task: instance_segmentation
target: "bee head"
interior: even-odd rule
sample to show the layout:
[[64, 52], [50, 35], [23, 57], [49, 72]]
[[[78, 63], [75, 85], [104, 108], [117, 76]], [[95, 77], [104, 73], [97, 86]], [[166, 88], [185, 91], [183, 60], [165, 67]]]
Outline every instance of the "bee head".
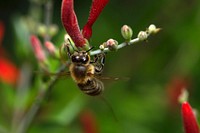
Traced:
[[86, 52], [82, 52], [84, 51], [80, 52], [76, 52], [71, 56], [71, 60], [73, 63], [84, 64], [88, 64], [90, 60], [90, 57], [88, 53]]

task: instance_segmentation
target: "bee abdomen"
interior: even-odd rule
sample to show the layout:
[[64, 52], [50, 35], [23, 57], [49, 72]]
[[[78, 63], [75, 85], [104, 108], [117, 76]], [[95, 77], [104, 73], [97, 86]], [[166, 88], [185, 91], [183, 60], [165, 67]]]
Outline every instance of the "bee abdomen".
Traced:
[[79, 82], [78, 86], [83, 92], [91, 96], [95, 96], [101, 94], [101, 93], [104, 89], [104, 87], [103, 83], [99, 80], [95, 78], [91, 78], [93, 79], [89, 79], [85, 84], [80, 84]]

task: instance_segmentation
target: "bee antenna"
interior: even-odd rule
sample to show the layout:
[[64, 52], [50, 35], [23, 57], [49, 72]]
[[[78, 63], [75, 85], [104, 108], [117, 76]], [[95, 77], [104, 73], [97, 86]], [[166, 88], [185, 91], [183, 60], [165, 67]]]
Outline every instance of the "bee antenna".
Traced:
[[72, 44], [71, 40], [68, 38], [68, 40], [70, 43], [70, 44], [74, 51], [78, 52], [74, 47]]
[[93, 46], [88, 50], [85, 52], [87, 53], [96, 47]]

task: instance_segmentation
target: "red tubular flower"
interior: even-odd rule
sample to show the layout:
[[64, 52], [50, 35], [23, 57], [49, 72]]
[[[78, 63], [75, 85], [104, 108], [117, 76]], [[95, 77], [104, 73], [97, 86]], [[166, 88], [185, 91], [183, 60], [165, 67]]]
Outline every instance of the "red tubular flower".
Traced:
[[74, 11], [74, 5], [73, 7], [74, 3], [73, 0], [64, 0], [62, 1], [61, 14], [61, 18], [63, 25], [65, 29], [72, 39], [77, 47], [82, 47], [84, 46], [86, 42], [83, 36], [80, 31], [76, 15]]
[[90, 12], [90, 14], [88, 18], [88, 20], [86, 24], [83, 29], [82, 33], [85, 38], [89, 40], [91, 38], [92, 34], [92, 26], [97, 19], [100, 14], [101, 13], [103, 9], [109, 1], [110, 0], [93, 0], [92, 5]]
[[89, 111], [86, 111], [82, 113], [80, 119], [83, 129], [83, 132], [86, 133], [98, 133], [96, 122], [94, 115]]
[[76, 15], [74, 11], [74, 1], [72, 0], [64, 0], [62, 1], [61, 14], [61, 18], [63, 25], [65, 29], [72, 39], [77, 47], [83, 47], [86, 43], [86, 42], [85, 38], [89, 40], [92, 35], [92, 26], [102, 11], [105, 6], [108, 2], [110, 0], [93, 0], [92, 6], [91, 8], [89, 17], [87, 22], [83, 29], [83, 31], [81, 34], [77, 19]]
[[183, 104], [182, 102], [182, 114], [183, 122], [185, 133], [199, 133], [199, 129], [195, 116], [189, 103], [188, 102], [184, 102]]
[[35, 55], [38, 60], [38, 61], [43, 62], [46, 60], [46, 57], [44, 52], [41, 46], [41, 43], [38, 38], [34, 35], [33, 34], [30, 38], [30, 41], [32, 45]]

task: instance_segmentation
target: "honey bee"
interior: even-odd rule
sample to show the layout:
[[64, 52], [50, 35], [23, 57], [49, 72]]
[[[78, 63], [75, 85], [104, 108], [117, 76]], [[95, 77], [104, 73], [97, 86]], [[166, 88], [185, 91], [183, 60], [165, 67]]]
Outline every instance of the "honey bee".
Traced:
[[99, 95], [103, 92], [104, 88], [104, 85], [102, 81], [97, 78], [102, 73], [104, 66], [105, 58], [105, 54], [103, 53], [99, 54], [95, 56], [93, 62], [91, 59], [89, 52], [92, 48], [90, 50], [86, 51], [75, 51], [72, 55], [70, 52], [68, 47], [68, 55], [71, 60], [71, 62], [69, 66], [69, 71], [72, 78], [75, 82], [81, 91], [82, 91], [86, 94], [91, 96], [95, 96]]

